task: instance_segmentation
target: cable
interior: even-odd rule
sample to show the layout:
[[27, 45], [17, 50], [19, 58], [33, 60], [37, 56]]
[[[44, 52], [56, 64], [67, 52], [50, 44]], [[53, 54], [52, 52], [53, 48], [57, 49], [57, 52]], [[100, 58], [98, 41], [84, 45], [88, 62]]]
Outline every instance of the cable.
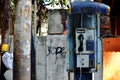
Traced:
[[81, 54], [79, 51], [80, 57], [79, 56], [80, 60], [80, 76], [79, 80], [81, 80], [82, 76], [82, 68], [81, 67], [82, 63]]

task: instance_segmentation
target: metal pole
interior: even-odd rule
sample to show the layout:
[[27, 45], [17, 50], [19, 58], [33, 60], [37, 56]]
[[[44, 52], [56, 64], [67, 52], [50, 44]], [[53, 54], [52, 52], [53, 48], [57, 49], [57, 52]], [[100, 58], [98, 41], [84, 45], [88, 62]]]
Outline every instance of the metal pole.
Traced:
[[[31, 80], [36, 80], [36, 37], [37, 39], [36, 34], [36, 6], [37, 8], [36, 0], [34, 0], [34, 34], [33, 36], [33, 32], [31, 32], [32, 36], [31, 34], [32, 37], [31, 40], [32, 38], [31, 43]], [[32, 31], [32, 29], [30, 30]]]
[[34, 2], [34, 46], [36, 50], [36, 9], [37, 7], [36, 0]]
[[31, 77], [31, 51], [30, 53], [31, 49], [30, 51], [31, 45], [31, 0], [17, 0], [16, 9], [16, 17], [14, 29], [14, 47], [15, 45], [14, 50], [14, 57], [13, 72], [13, 80], [32, 80], [30, 79]]

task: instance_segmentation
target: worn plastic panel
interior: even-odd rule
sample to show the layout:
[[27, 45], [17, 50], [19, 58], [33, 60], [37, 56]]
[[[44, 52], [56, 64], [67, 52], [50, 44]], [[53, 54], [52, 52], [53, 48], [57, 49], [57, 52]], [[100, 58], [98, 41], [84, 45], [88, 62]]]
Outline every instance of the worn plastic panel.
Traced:
[[73, 17], [72, 15], [68, 15], [68, 27], [69, 25], [68, 30], [67, 38], [68, 42], [68, 52], [66, 56], [67, 58], [67, 62], [66, 60], [67, 64], [67, 70], [70, 71], [74, 71], [75, 67], [75, 54], [74, 49], [75, 41], [74, 36], [75, 38], [74, 33], [75, 35], [74, 30], [75, 29], [73, 25], [73, 19], [72, 21]]
[[77, 55], [77, 67], [84, 67], [88, 68], [89, 66], [89, 55]]
[[78, 1], [80, 2], [76, 1], [72, 3], [72, 12], [73, 14], [82, 13], [99, 13], [108, 14], [110, 11], [110, 7], [109, 6], [102, 3], [92, 2], [88, 2], [80, 1], [82, 2]]
[[[93, 29], [94, 30], [82, 28], [77, 28], [76, 31], [76, 54], [82, 53], [87, 54], [94, 53], [94, 46], [95, 42], [94, 44], [95, 40], [95, 36], [94, 36], [95, 34], [95, 30]], [[83, 51], [79, 52], [78, 48], [82, 45], [81, 43], [80, 45], [80, 40], [78, 38], [81, 33], [83, 35]]]

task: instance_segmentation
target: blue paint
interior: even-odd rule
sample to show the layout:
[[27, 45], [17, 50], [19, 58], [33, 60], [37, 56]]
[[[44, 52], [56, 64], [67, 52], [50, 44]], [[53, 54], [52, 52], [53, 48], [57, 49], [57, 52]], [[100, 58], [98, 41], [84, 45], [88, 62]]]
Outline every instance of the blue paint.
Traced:
[[82, 73], [81, 75], [81, 79], [80, 77], [80, 73], [75, 73], [75, 79], [73, 80], [92, 80], [92, 74], [90, 73]]
[[86, 50], [90, 51], [94, 51], [94, 40], [86, 40]]
[[92, 2], [78, 1], [80, 2], [76, 1], [72, 3], [71, 2], [72, 8], [72, 14], [85, 13], [100, 13], [105, 14], [109, 13], [109, 6], [102, 3]]
[[75, 56], [74, 49], [74, 44], [75, 46], [74, 37], [74, 26], [72, 26], [73, 22], [71, 16], [72, 18], [72, 15], [68, 15], [68, 27], [69, 25], [68, 30], [67, 38], [68, 42], [68, 54], [66, 55], [67, 59], [67, 70], [69, 71], [73, 71], [74, 69], [74, 54]]
[[[82, 1], [78, 2], [76, 1], [72, 3], [71, 4], [72, 10], [71, 14], [68, 14], [68, 32], [67, 36], [68, 42], [68, 50], [69, 52], [67, 56], [67, 70], [72, 71], [70, 70], [74, 71], [75, 77], [75, 79], [73, 80], [92, 80], [92, 73], [89, 72], [91, 68], [92, 69], [96, 69], [96, 67], [98, 64], [98, 55], [100, 55], [100, 51], [99, 47], [100, 43], [100, 16], [98, 15], [103, 14], [108, 14], [109, 12], [109, 6], [106, 5], [101, 3], [93, 2], [86, 2]], [[82, 73], [80, 77], [80, 68], [77, 68], [76, 65], [77, 62], [76, 57], [76, 52], [75, 50], [76, 46], [75, 42], [76, 44], [75, 36], [75, 32], [76, 28], [86, 28], [94, 30], [94, 35], [93, 35], [95, 39], [93, 40], [86, 40], [86, 51], [92, 51], [94, 52], [90, 54], [86, 54], [84, 55], [89, 55], [89, 64], [91, 59], [93, 64], [94, 65], [89, 66], [89, 68], [85, 69], [87, 68], [82, 68]], [[87, 70], [87, 74], [86, 72]]]
[[[91, 64], [89, 65], [90, 66], [90, 68], [94, 68], [95, 67], [95, 55], [94, 54], [91, 54], [89, 55], [89, 63], [91, 63]], [[91, 62], [92, 62], [92, 63]]]

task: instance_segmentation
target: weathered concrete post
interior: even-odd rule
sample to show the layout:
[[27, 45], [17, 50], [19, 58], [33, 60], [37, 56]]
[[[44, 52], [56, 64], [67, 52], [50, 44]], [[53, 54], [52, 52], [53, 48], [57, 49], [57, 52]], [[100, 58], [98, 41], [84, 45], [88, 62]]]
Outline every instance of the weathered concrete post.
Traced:
[[31, 74], [31, 55], [30, 57], [31, 53], [30, 55], [31, 51], [30, 53], [31, 39], [31, 0], [16, 0], [18, 1], [16, 5], [16, 17], [14, 31], [14, 58], [13, 73], [13, 80], [30, 80]]

